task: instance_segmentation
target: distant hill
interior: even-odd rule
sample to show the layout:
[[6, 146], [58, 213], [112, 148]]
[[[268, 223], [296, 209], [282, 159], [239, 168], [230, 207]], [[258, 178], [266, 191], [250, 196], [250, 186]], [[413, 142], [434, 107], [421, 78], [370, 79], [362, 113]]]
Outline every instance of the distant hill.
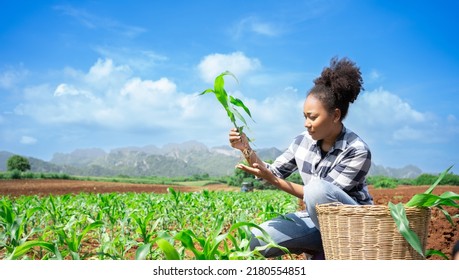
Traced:
[[378, 175], [383, 176], [397, 178], [415, 178], [422, 174], [423, 173], [421, 169], [413, 165], [408, 165], [402, 168], [396, 168], [386, 167], [379, 165], [377, 165], [373, 164], [370, 169], [369, 175], [372, 176]]
[[[66, 173], [70, 175], [93, 176], [114, 176], [123, 175], [132, 177], [149, 176], [169, 177], [188, 176], [199, 174], [207, 174], [211, 176], [230, 176], [234, 174], [234, 166], [243, 160], [240, 152], [227, 145], [209, 148], [205, 145], [195, 140], [182, 143], [170, 143], [161, 148], [151, 145], [140, 147], [120, 147], [107, 152], [100, 148], [82, 149], [77, 149], [69, 153], [55, 153], [49, 162], [29, 157], [32, 171], [37, 172]], [[392, 168], [376, 165], [372, 165], [369, 176], [380, 175], [399, 178], [414, 178], [422, 174], [421, 170], [415, 166], [410, 165], [403, 168]], [[265, 148], [256, 150], [258, 155], [262, 160], [273, 160], [283, 152], [276, 148]], [[3, 150], [0, 154], [0, 171], [5, 171], [7, 159], [14, 154]]]
[[5, 151], [0, 151], [0, 171], [8, 170], [7, 169], [7, 162], [10, 157], [14, 155], [15, 154]]

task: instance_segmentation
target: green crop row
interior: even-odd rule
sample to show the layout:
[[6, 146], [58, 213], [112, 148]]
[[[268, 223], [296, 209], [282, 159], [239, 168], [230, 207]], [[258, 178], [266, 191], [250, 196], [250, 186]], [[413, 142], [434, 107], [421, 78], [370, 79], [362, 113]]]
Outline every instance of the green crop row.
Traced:
[[[296, 210], [298, 201], [288, 194], [274, 190], [259, 192], [224, 192], [204, 191], [192, 193], [178, 192], [171, 188], [168, 194], [142, 193], [120, 193], [98, 194], [83, 193], [75, 195], [45, 196], [0, 197], [0, 259], [38, 259], [42, 260], [55, 259], [114, 259], [119, 260], [138, 259], [264, 259], [257, 251], [249, 250], [250, 229], [265, 220]], [[268, 240], [269, 246], [277, 246], [266, 236], [259, 236]]]

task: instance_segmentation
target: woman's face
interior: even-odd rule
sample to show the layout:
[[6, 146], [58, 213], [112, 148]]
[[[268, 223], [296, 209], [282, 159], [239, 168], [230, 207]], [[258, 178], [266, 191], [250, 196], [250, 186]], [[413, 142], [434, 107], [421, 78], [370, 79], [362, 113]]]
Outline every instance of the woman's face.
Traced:
[[325, 139], [334, 135], [337, 123], [339, 125], [339, 110], [337, 109], [331, 113], [324, 107], [321, 101], [312, 95], [308, 95], [304, 103], [304, 108], [305, 126], [312, 139], [317, 140], [315, 141]]

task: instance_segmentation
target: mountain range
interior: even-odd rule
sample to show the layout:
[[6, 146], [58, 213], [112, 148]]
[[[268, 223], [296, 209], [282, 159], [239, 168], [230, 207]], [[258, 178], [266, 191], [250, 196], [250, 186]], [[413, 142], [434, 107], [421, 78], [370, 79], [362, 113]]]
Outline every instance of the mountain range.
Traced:
[[[209, 148], [205, 145], [196, 141], [190, 141], [182, 143], [165, 145], [161, 148], [153, 145], [141, 147], [121, 147], [107, 152], [99, 148], [77, 149], [69, 153], [55, 153], [50, 161], [46, 161], [21, 155], [28, 158], [33, 172], [56, 173], [63, 173], [71, 175], [90, 176], [122, 176], [138, 177], [149, 176], [168, 177], [187, 176], [207, 174], [211, 176], [230, 176], [234, 174], [234, 166], [242, 160], [241, 153], [229, 146], [222, 146]], [[400, 168], [391, 168], [373, 164], [370, 170], [370, 176], [379, 175], [398, 178], [414, 178], [423, 173], [418, 167], [411, 165]], [[283, 152], [276, 148], [256, 149], [257, 155], [263, 160], [273, 160]], [[7, 171], [7, 159], [14, 154], [6, 151], [0, 151], [0, 171]]]

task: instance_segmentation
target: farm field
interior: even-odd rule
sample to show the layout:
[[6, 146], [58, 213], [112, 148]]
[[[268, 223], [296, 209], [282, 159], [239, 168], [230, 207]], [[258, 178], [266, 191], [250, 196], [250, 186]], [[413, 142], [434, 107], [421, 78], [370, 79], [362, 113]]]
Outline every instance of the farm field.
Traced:
[[[240, 195], [255, 195], [252, 193], [240, 193], [239, 188], [229, 186], [221, 184], [210, 185], [202, 187], [194, 186], [160, 185], [86, 181], [68, 180], [24, 180], [0, 180], [0, 197], [9, 197], [13, 199], [23, 196], [32, 196], [45, 197], [51, 195], [56, 197], [68, 194], [73, 194], [77, 195], [81, 193], [106, 194], [115, 193], [146, 193], [164, 194], [168, 193], [168, 188], [172, 188], [178, 193], [185, 193], [200, 192], [204, 190], [211, 192], [236, 192]], [[451, 251], [455, 241], [459, 239], [459, 222], [457, 218], [455, 221], [455, 226], [451, 226], [440, 212], [433, 208], [427, 244], [427, 249], [433, 249], [440, 250], [451, 259]], [[390, 201], [395, 203], [408, 201], [414, 194], [424, 192], [429, 186], [400, 186], [395, 189], [376, 189], [370, 186], [370, 191], [374, 198], [375, 204], [386, 204]], [[302, 207], [301, 203], [297, 202], [294, 199], [286, 197], [281, 204], [286, 205], [291, 205], [284, 208], [272, 209], [276, 211], [291, 211]], [[448, 190], [455, 192], [459, 192], [459, 187], [455, 186], [437, 186], [434, 193], [438, 194]], [[134, 258], [134, 253], [135, 245], [132, 250], [124, 253], [123, 257], [130, 258]], [[243, 204], [237, 205], [235, 204], [233, 209], [238, 208], [250, 207]], [[455, 209], [450, 210], [451, 215], [458, 215], [459, 211]], [[442, 259], [439, 256], [432, 256], [427, 259], [435, 260]], [[257, 205], [266, 205], [259, 208], [266, 207], [267, 201], [262, 201]], [[87, 247], [96, 246], [97, 244], [92, 243], [83, 245]], [[0, 259], [4, 257], [5, 252], [0, 251]], [[295, 259], [301, 259], [305, 256], [299, 255]], [[209, 206], [202, 205], [204, 210]], [[81, 210], [86, 211], [82, 205]], [[257, 190], [255, 193], [262, 192]]]

